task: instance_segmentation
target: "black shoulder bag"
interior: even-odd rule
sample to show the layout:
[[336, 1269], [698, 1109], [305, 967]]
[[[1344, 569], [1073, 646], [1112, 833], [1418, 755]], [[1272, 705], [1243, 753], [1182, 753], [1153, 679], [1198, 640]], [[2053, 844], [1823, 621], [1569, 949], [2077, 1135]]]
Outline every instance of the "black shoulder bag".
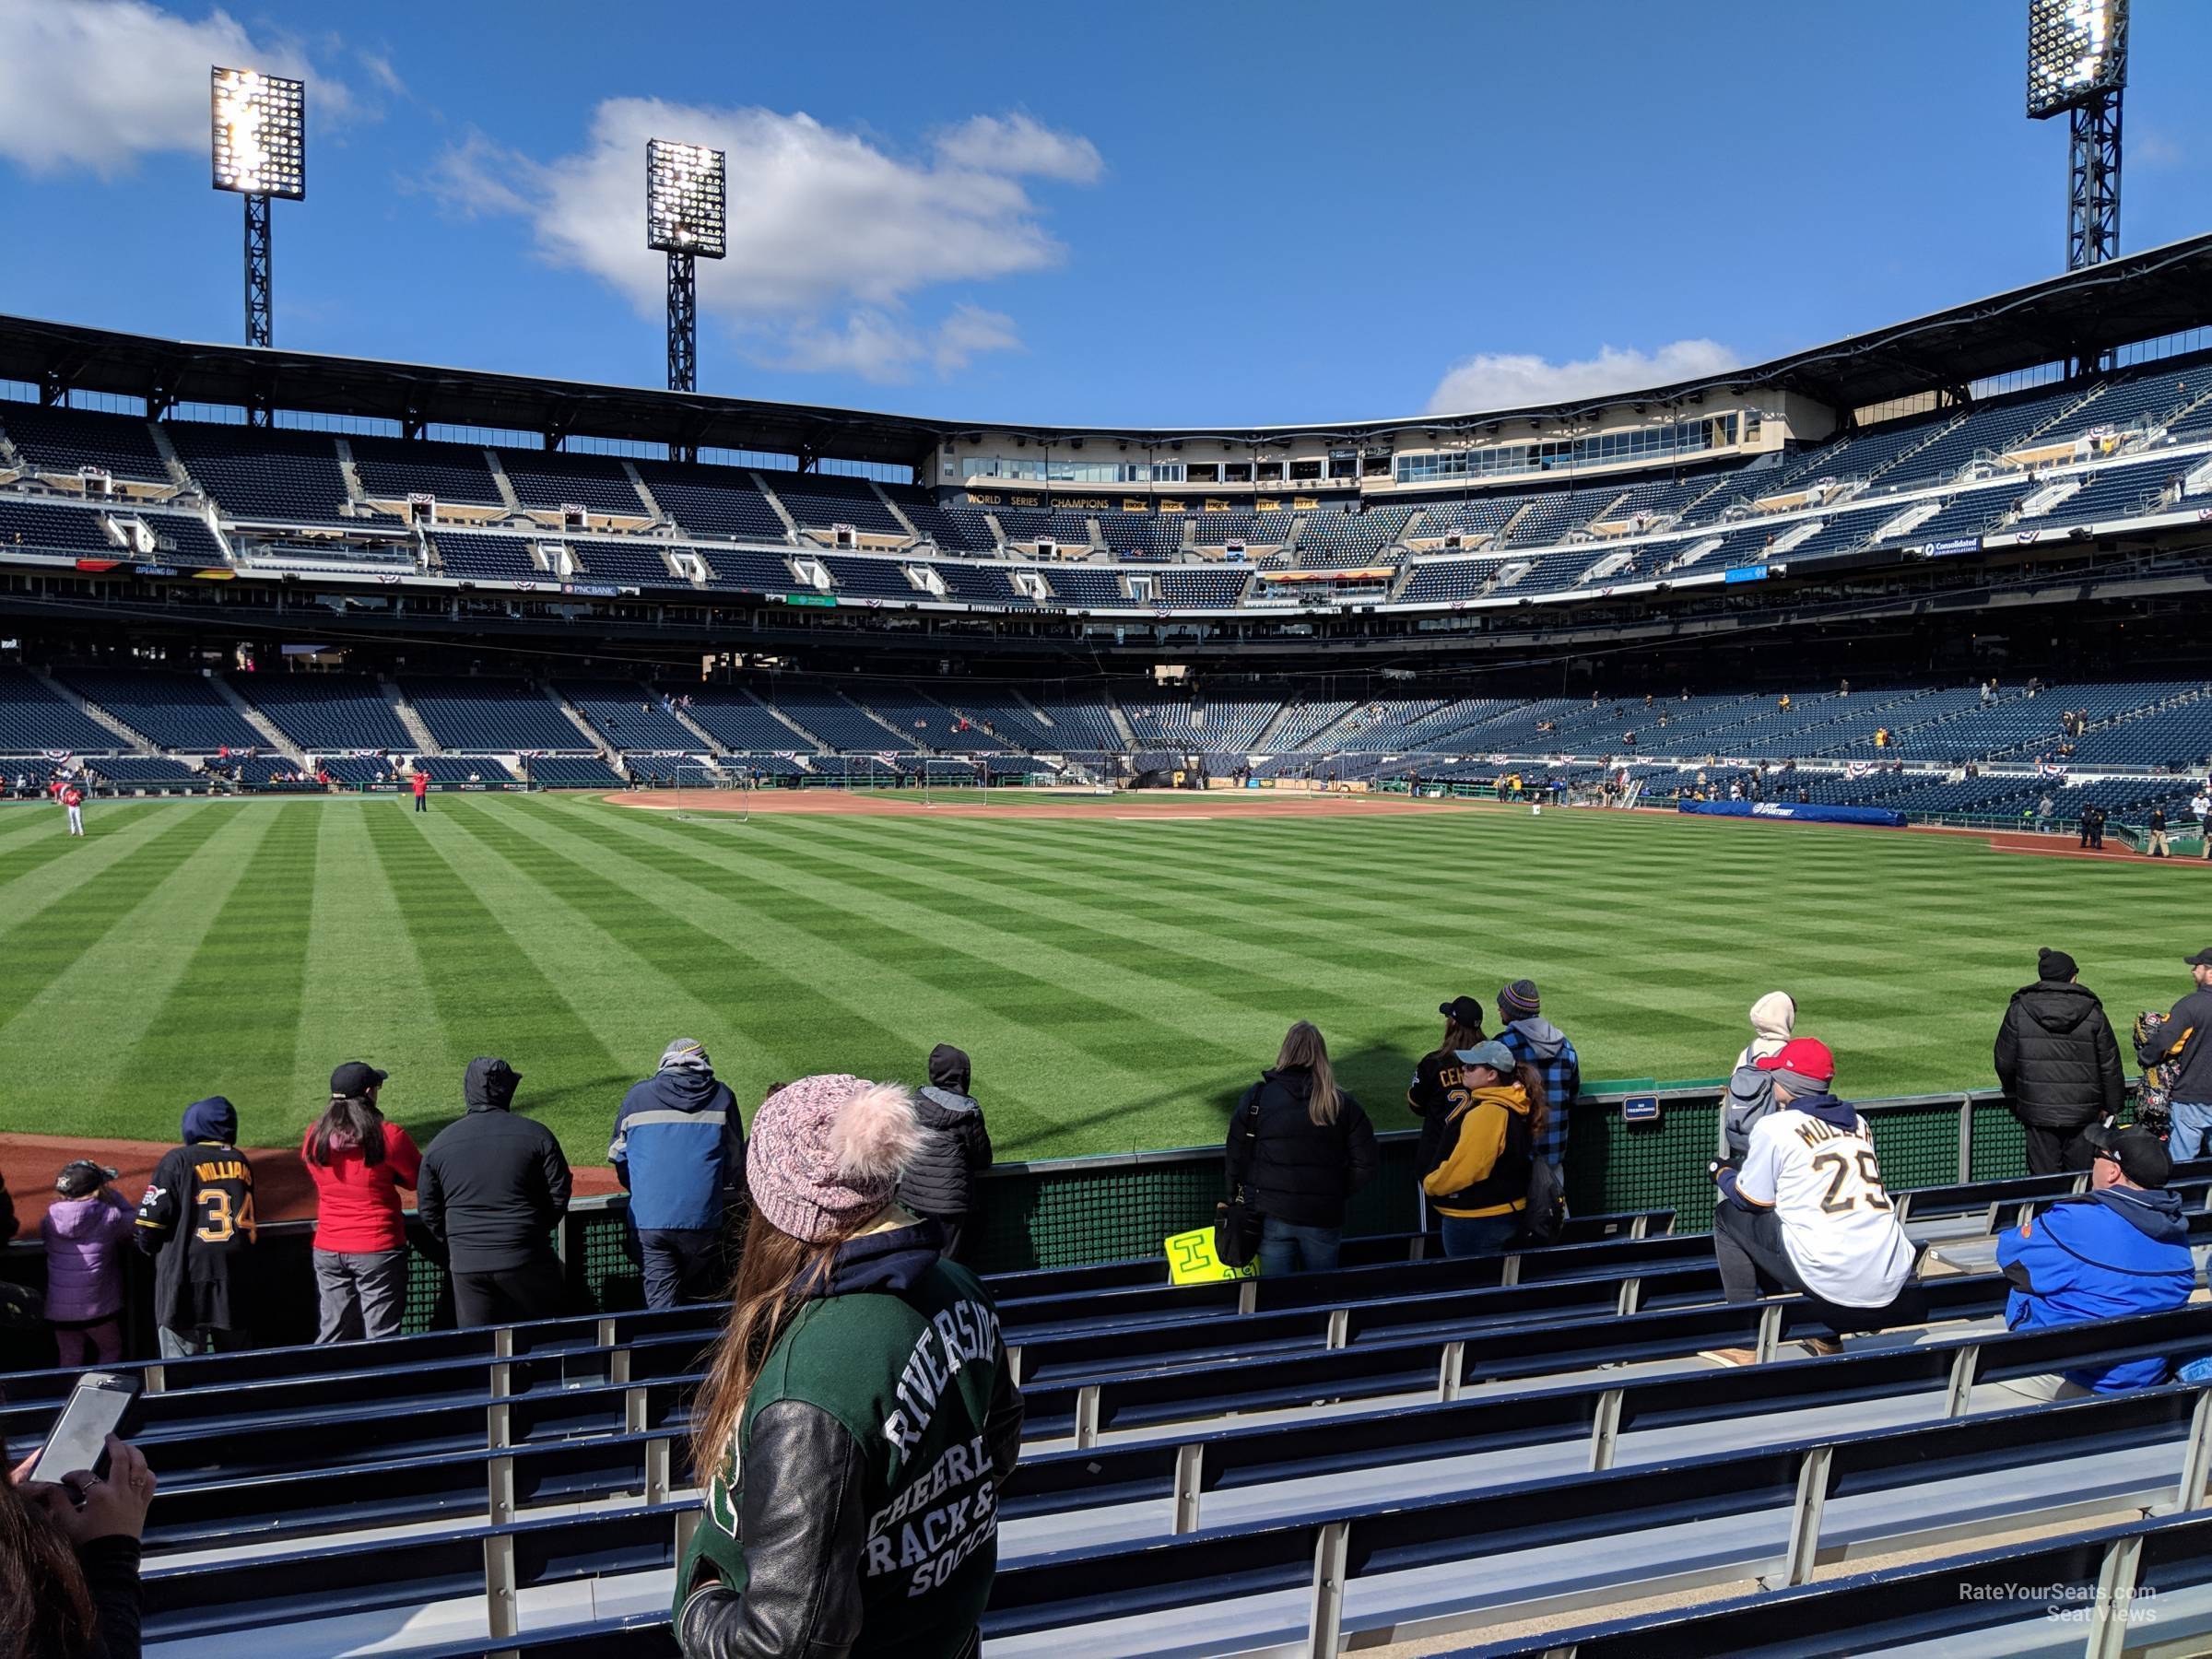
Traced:
[[[1252, 1263], [1259, 1249], [1265, 1218], [1250, 1202], [1241, 1181], [1230, 1198], [1218, 1203], [1215, 1228], [1215, 1253], [1220, 1264], [1232, 1268], [1241, 1268]], [[1260, 1102], [1256, 1092], [1246, 1115], [1244, 1134], [1248, 1161], [1256, 1135]]]

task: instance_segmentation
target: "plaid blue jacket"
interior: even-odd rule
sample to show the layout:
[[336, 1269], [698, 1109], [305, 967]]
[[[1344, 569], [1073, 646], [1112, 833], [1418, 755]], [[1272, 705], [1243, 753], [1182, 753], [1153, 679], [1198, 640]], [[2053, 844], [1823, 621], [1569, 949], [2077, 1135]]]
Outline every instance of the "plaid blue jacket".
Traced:
[[1557, 1052], [1548, 1057], [1540, 1054], [1529, 1036], [1516, 1025], [1508, 1025], [1495, 1036], [1512, 1052], [1516, 1061], [1535, 1065], [1546, 1084], [1548, 1099], [1548, 1116], [1544, 1135], [1535, 1151], [1554, 1166], [1562, 1163], [1567, 1145], [1569, 1105], [1580, 1092], [1579, 1057], [1571, 1041], [1563, 1039]]

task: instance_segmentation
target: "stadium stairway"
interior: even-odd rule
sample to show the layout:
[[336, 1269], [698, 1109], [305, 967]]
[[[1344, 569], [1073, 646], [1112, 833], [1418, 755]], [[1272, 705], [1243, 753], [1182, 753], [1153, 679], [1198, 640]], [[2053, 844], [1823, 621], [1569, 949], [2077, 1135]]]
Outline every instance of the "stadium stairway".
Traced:
[[25, 671], [54, 695], [79, 711], [88, 718], [120, 739], [120, 747], [126, 752], [153, 756], [161, 752], [159, 746], [102, 707], [93, 702], [50, 675], [25, 665]]
[[233, 709], [246, 724], [264, 737], [270, 751], [282, 756], [302, 770], [306, 768], [305, 755], [270, 719], [232, 687], [222, 674], [209, 676], [209, 684], [218, 696]]
[[396, 680], [386, 678], [379, 682], [382, 693], [410, 738], [418, 754], [433, 755], [442, 753], [442, 749], [417, 712], [406, 700], [404, 692]]
[[585, 738], [594, 749], [619, 755], [624, 746], [597, 729], [584, 712], [561, 693], [551, 680], [538, 682], [543, 694], [559, 708], [568, 720]]

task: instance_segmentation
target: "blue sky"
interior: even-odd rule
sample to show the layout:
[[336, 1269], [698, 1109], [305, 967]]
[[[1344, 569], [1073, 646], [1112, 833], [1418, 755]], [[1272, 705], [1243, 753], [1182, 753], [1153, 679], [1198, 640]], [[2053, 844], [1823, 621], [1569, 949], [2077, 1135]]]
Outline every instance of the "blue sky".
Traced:
[[[701, 389], [985, 420], [1248, 424], [1393, 415], [1631, 384], [1774, 354], [2051, 275], [2063, 265], [2065, 124], [2024, 120], [2022, 0], [1724, 0], [1691, 6], [1615, 0], [1444, 5], [788, 6], [535, 4], [156, 6], [142, 0], [0, 0], [0, 311], [205, 339], [240, 338], [240, 204], [207, 185], [205, 67], [215, 57], [305, 72], [312, 83], [309, 199], [276, 207], [277, 342], [296, 347], [652, 385], [664, 375], [659, 258], [641, 250], [642, 135], [723, 143], [733, 150], [733, 258], [702, 273]], [[2136, 0], [2122, 240], [2132, 250], [2212, 229], [2212, 110], [2200, 92], [2212, 53], [2212, 5]]]

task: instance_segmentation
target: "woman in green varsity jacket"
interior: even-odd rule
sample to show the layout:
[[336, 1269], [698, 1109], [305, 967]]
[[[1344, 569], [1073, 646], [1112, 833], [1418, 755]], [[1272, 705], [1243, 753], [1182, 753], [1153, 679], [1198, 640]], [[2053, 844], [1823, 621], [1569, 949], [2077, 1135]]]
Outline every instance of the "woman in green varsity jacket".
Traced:
[[693, 1463], [707, 1486], [706, 1513], [679, 1567], [674, 1616], [686, 1659], [842, 1658], [963, 1659], [980, 1650], [979, 1626], [995, 1569], [996, 1498], [1018, 1454], [1022, 1415], [991, 1298], [972, 1274], [939, 1257], [940, 1231], [894, 1204], [899, 1178], [921, 1140], [912, 1098], [904, 1088], [839, 1075], [806, 1078], [773, 1092], [756, 1114], [746, 1158], [752, 1206], [728, 1323], [694, 1410]]

